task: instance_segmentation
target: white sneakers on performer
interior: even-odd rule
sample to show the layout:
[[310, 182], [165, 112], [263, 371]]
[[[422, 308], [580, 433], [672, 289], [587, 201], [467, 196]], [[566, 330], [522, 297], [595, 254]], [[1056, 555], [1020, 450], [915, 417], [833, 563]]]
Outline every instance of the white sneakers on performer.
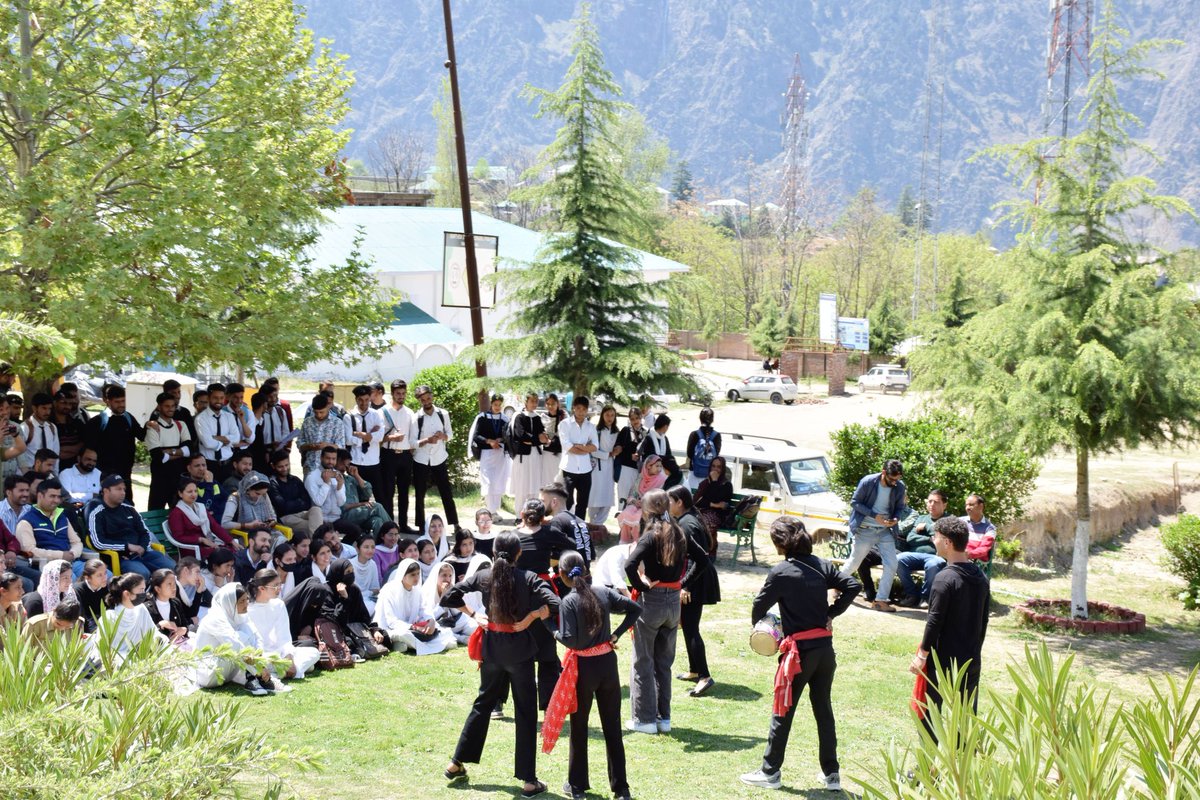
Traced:
[[628, 720], [625, 724], [625, 729], [632, 731], [647, 734], [657, 734], [660, 728], [654, 723], [639, 723], [635, 720]]
[[670, 733], [671, 729], [671, 723], [670, 719], [658, 719], [656, 724], [658, 733]]
[[841, 791], [842, 787], [840, 781], [840, 773], [835, 772], [827, 775], [823, 773], [818, 773], [819, 777], [823, 784], [824, 788], [828, 791]]
[[772, 775], [766, 773], [761, 769], [753, 772], [742, 774], [739, 779], [744, 783], [750, 785], [768, 789], [781, 789], [781, 777], [779, 773]]

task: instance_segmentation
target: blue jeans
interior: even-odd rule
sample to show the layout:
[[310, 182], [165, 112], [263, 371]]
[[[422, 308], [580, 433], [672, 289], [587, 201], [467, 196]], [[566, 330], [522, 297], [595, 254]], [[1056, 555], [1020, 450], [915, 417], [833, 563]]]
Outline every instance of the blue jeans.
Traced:
[[[921, 600], [928, 601], [934, 579], [938, 573], [946, 564], [945, 560], [934, 554], [911, 552], [899, 553], [898, 560], [898, 576], [905, 595], [909, 597], [915, 597], [919, 595]], [[924, 571], [923, 585], [919, 593], [912, 577], [912, 571]]]
[[124, 553], [119, 555], [120, 566], [122, 573], [133, 572], [141, 575], [148, 580], [153, 572], [161, 568], [175, 569], [175, 562], [169, 557], [149, 547], [144, 553], [136, 557], [132, 557]]
[[861, 563], [871, 551], [872, 547], [876, 547], [882, 560], [883, 572], [877, 591], [876, 602], [889, 602], [891, 588], [897, 569], [897, 552], [893, 530], [862, 524], [852, 533], [853, 545], [851, 554], [840, 573], [844, 577], [852, 577]]

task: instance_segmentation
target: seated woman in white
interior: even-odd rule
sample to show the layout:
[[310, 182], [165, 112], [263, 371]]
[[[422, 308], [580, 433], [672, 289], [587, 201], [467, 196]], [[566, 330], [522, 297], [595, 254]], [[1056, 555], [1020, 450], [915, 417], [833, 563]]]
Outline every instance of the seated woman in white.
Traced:
[[375, 538], [371, 533], [365, 532], [356, 543], [356, 557], [350, 561], [355, 573], [355, 584], [359, 587], [368, 614], [373, 614], [381, 584], [377, 563], [374, 558], [376, 545]]
[[319, 651], [316, 647], [295, 646], [291, 635], [289, 615], [283, 602], [279, 597], [283, 584], [280, 574], [273, 569], [265, 568], [257, 571], [251, 582], [249, 592], [254, 597], [248, 611], [249, 622], [255, 631], [265, 654], [288, 659], [291, 663], [281, 677], [285, 679], [302, 679], [315, 665], [319, 659]]
[[[107, 607], [105, 618], [109, 625], [115, 622], [116, 626], [112, 632], [111, 647], [120, 657], [124, 657], [145, 638], [156, 634], [156, 627], [145, 604], [146, 592], [146, 579], [136, 572], [128, 572], [110, 582], [104, 602]], [[165, 644], [167, 639], [160, 634], [158, 638]], [[106, 626], [102, 624], [101, 628], [102, 634]]]
[[[207, 647], [214, 648], [225, 644], [239, 652], [247, 648], [261, 649], [261, 643], [247, 616], [250, 600], [248, 593], [239, 583], [234, 582], [225, 585], [214, 595], [210, 611], [200, 623], [195, 638], [195, 649], [199, 651]], [[264, 669], [257, 675], [245, 660], [232, 660], [209, 654], [202, 654], [196, 668], [196, 683], [201, 688], [215, 688], [227, 682], [243, 685], [249, 693], [258, 696], [270, 693], [266, 686], [274, 686], [269, 670]]]
[[440, 628], [422, 609], [422, 605], [419, 562], [412, 559], [404, 559], [399, 564], [392, 577], [380, 592], [373, 618], [376, 624], [391, 636], [393, 650], [400, 652], [411, 650], [418, 655], [434, 654], [455, 646], [456, 642], [453, 634]]
[[422, 604], [424, 615], [434, 620], [442, 630], [450, 632], [458, 644], [465, 645], [473, 631], [478, 627], [478, 623], [468, 615], [455, 609], [443, 608], [440, 604], [441, 596], [456, 583], [453, 566], [442, 561], [431, 573], [422, 588]]
[[420, 571], [422, 584], [433, 571], [435, 566], [440, 563], [440, 557], [437, 556], [436, 545], [431, 541], [427, 539], [422, 539], [417, 542], [418, 552], [418, 566]]

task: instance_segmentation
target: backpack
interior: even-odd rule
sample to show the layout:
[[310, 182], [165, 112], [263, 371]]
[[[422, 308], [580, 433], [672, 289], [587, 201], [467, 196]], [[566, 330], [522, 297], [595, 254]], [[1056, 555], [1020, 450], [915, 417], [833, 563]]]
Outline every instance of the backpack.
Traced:
[[[360, 622], [353, 622], [348, 625], [351, 636], [348, 643], [353, 652], [365, 659], [375, 659], [387, 654], [390, 649], [379, 643], [375, 642], [373, 635], [374, 631], [370, 626]], [[390, 638], [385, 635], [385, 641], [390, 642]]]
[[[418, 439], [422, 438], [421, 437], [424, 418], [428, 415], [423, 413], [417, 414], [417, 427]], [[446, 429], [446, 418], [444, 412], [440, 409], [435, 409], [444, 430]]]
[[718, 455], [714, 443], [715, 432], [703, 433], [702, 429], [697, 429], [697, 442], [691, 455], [691, 470], [693, 475], [702, 479], [708, 477], [709, 469], [713, 461]]
[[475, 439], [478, 432], [478, 426], [481, 419], [483, 419], [483, 415], [479, 414], [474, 420], [468, 434], [469, 453], [474, 461], [481, 461], [482, 449], [476, 442]]
[[505, 452], [511, 456], [515, 457], [519, 454], [518, 449], [518, 442], [514, 428], [516, 419], [519, 414], [515, 413], [507, 422], [502, 433], [502, 439], [504, 446]]
[[313, 625], [314, 636], [317, 641], [320, 654], [318, 665], [324, 668], [333, 669], [352, 668], [355, 663], [339, 624], [322, 616], [316, 620]]

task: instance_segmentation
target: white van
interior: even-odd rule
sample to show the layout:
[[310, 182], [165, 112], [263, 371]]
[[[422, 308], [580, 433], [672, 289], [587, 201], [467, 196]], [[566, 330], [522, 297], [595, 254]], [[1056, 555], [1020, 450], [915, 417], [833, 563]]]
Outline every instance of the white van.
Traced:
[[[767, 524], [777, 516], [783, 515], [799, 517], [816, 542], [822, 541], [834, 534], [847, 534], [848, 506], [829, 489], [829, 461], [821, 451], [797, 447], [787, 440], [723, 432], [721, 454], [726, 460], [735, 493], [760, 495], [763, 499], [758, 520], [760, 524]], [[685, 464], [686, 453], [675, 451], [675, 456], [681, 467]]]

